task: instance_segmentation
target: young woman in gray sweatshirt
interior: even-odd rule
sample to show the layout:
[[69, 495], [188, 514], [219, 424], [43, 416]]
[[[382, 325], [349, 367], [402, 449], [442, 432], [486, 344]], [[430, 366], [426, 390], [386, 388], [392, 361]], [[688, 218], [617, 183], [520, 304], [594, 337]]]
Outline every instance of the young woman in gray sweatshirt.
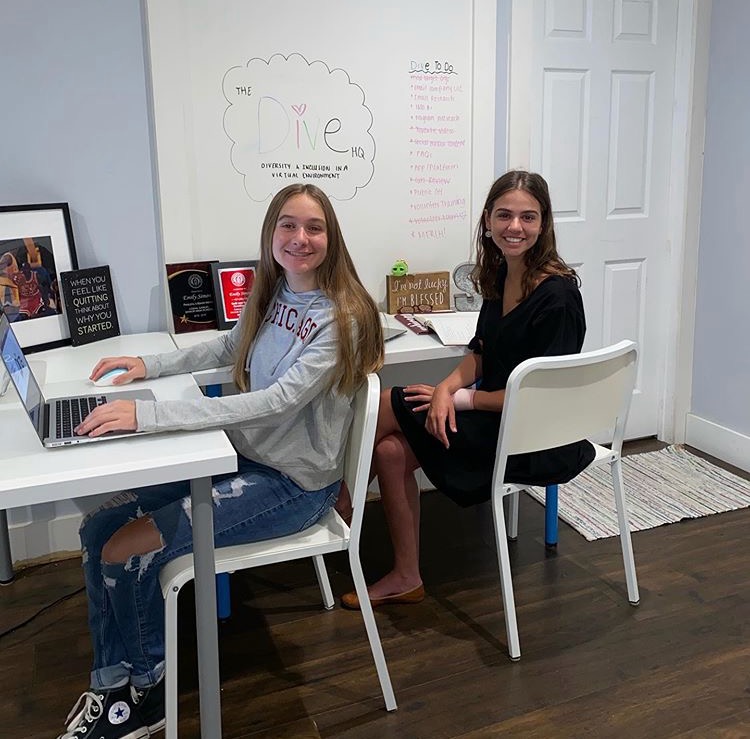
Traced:
[[[228, 334], [191, 348], [158, 355], [103, 358], [91, 372], [92, 381], [117, 366], [127, 369], [114, 384], [233, 364], [238, 395], [189, 401], [116, 401], [96, 409], [79, 426], [76, 433], [96, 436], [114, 429], [157, 431], [224, 428], [238, 452], [238, 472], [213, 479], [215, 545], [226, 546], [282, 536], [311, 526], [335, 504], [341, 483], [344, 449], [352, 416], [351, 399], [368, 372], [379, 370], [383, 360], [383, 338], [377, 308], [359, 280], [328, 197], [314, 185], [296, 184], [284, 188], [271, 201], [262, 226], [259, 264], [253, 291], [239, 322]], [[95, 735], [107, 739], [141, 739], [164, 726], [164, 617], [158, 570], [168, 561], [192, 550], [189, 485], [187, 481], [123, 492], [85, 518], [80, 531], [93, 651], [90, 686], [71, 711], [63, 738]]]

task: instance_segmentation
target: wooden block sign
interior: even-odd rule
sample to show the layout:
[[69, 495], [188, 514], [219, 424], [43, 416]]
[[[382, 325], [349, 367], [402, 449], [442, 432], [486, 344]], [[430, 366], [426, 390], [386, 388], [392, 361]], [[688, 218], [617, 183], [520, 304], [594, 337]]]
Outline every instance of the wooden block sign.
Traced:
[[449, 271], [408, 274], [398, 277], [391, 275], [387, 275], [387, 311], [392, 314], [442, 311], [451, 310], [450, 299]]
[[68, 321], [72, 345], [76, 346], [119, 335], [120, 332], [109, 267], [102, 266], [93, 268], [62, 272], [60, 276], [66, 313]]

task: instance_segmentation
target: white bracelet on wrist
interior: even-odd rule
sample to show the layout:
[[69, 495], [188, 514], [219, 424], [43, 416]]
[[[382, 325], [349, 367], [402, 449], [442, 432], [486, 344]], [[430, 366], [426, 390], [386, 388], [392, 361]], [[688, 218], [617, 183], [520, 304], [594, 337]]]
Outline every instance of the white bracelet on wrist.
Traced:
[[474, 410], [474, 395], [476, 390], [472, 388], [459, 388], [452, 396], [455, 411]]

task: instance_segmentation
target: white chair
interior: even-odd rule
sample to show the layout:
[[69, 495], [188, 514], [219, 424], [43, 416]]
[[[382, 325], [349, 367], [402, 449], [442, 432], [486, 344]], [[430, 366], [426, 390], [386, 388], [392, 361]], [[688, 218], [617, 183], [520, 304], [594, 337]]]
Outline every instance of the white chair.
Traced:
[[[492, 504], [496, 546], [498, 554], [509, 655], [513, 661], [521, 658], [507, 539], [517, 537], [519, 493], [529, 486], [504, 483], [508, 455], [548, 449], [613, 431], [611, 449], [594, 443], [596, 457], [589, 467], [608, 464], [611, 470], [629, 602], [637, 606], [639, 595], [621, 469], [621, 450], [629, 408], [635, 383], [637, 363], [637, 347], [633, 341], [622, 341], [615, 345], [584, 353], [554, 357], [532, 358], [518, 365], [512, 372], [507, 383], [494, 470]], [[511, 495], [509, 502], [509, 526], [507, 532], [502, 499]]]
[[[353, 511], [351, 523], [348, 527], [335, 510], [330, 510], [319, 522], [300, 533], [250, 544], [218, 548], [215, 553], [216, 573], [225, 573], [290, 560], [312, 557], [319, 582], [325, 609], [333, 609], [334, 601], [323, 558], [326, 553], [347, 550], [355, 588], [360, 600], [364, 622], [387, 710], [394, 710], [397, 706], [380, 640], [369, 599], [359, 557], [360, 534], [377, 420], [380, 385], [378, 376], [371, 373], [354, 398], [354, 414], [346, 450], [344, 477], [351, 495]], [[194, 577], [193, 555], [184, 555], [166, 564], [161, 570], [160, 580], [165, 602], [165, 655], [166, 739], [176, 739], [178, 720], [177, 649], [177, 602], [180, 589]]]

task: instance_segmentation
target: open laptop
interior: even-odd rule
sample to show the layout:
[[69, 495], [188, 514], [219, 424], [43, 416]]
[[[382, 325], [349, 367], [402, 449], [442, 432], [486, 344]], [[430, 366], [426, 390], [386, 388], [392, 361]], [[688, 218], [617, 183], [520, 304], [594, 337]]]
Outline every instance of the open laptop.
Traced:
[[103, 393], [97, 388], [96, 393], [89, 396], [73, 396], [61, 398], [45, 399], [20, 346], [6, 315], [0, 310], [0, 353], [4, 366], [14, 385], [30, 419], [44, 447], [55, 447], [113, 439], [136, 433], [131, 431], [117, 431], [97, 437], [81, 436], [74, 435], [73, 430], [93, 408], [115, 399], [130, 399], [155, 400], [152, 390], [144, 389]]

